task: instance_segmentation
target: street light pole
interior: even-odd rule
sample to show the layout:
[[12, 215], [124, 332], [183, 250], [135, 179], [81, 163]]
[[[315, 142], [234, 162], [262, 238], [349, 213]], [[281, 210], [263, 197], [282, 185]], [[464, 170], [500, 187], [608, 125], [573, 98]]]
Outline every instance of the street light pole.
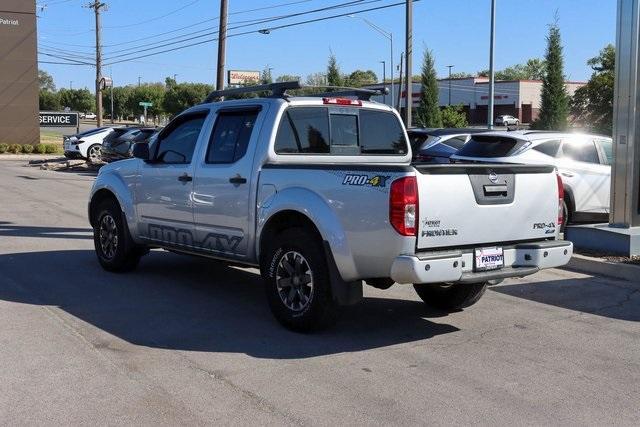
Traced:
[[[383, 86], [386, 87], [386, 61], [383, 60], [379, 62], [383, 64], [383, 76], [382, 78]], [[384, 93], [383, 96], [383, 103], [386, 104], [386, 93]], [[391, 99], [393, 104], [393, 96]]]
[[448, 65], [448, 104], [450, 107], [451, 103], [451, 71], [454, 66], [455, 65]]
[[114, 94], [113, 89], [114, 91], [113, 84], [113, 79], [112, 68], [110, 68], [111, 87], [110, 88], [110, 100], [111, 106], [110, 110], [111, 120], [112, 125], [115, 121], [114, 120]]
[[412, 105], [413, 101], [412, 90], [412, 24], [413, 4], [413, 0], [406, 0], [406, 21], [405, 50], [405, 61], [406, 65], [405, 82], [406, 99], [405, 118], [405, 125], [407, 128], [411, 127], [412, 117]]
[[488, 114], [487, 121], [488, 129], [493, 129], [494, 100], [494, 87], [495, 83], [494, 64], [495, 33], [495, 18], [496, 0], [491, 0], [491, 13], [490, 46], [490, 53], [489, 70], [490, 78], [489, 82], [488, 107]]
[[[393, 50], [393, 34], [384, 30], [377, 25], [365, 18], [357, 15], [347, 15], [348, 17], [361, 19], [363, 21], [372, 28], [385, 37], [389, 40], [390, 44], [390, 50], [391, 84], [391, 89], [390, 93], [392, 101], [394, 98], [394, 66], [393, 57], [394, 59]], [[386, 87], [386, 84], [383, 85]]]

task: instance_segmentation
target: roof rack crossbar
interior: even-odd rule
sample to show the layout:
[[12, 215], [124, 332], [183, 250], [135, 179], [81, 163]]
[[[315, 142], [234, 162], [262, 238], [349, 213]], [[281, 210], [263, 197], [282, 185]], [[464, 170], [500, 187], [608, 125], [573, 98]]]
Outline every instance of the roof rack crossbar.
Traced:
[[299, 81], [288, 81], [275, 83], [234, 88], [214, 91], [207, 96], [203, 103], [210, 103], [222, 97], [248, 93], [265, 92], [271, 92], [270, 97], [277, 98], [286, 96], [286, 90], [307, 89], [329, 89], [329, 92], [317, 93], [311, 93], [306, 96], [317, 97], [355, 96], [359, 100], [369, 101], [372, 96], [389, 94], [388, 88], [376, 89], [370, 89], [334, 86], [323, 85], [319, 86], [311, 86], [301, 85]]
[[288, 81], [286, 82], [280, 82], [268, 84], [249, 86], [213, 91], [207, 96], [203, 103], [209, 103], [219, 98], [227, 96], [266, 91], [271, 91], [271, 97], [283, 97], [287, 90], [300, 89], [302, 86], [299, 81]]
[[338, 97], [355, 96], [359, 100], [365, 101], [369, 101], [372, 96], [383, 95], [388, 94], [389, 92], [388, 88], [376, 89], [353, 88], [349, 87], [327, 86], [313, 86], [316, 87], [330, 89], [337, 89], [334, 91], [332, 91], [315, 94], [309, 94], [309, 96], [316, 97]]

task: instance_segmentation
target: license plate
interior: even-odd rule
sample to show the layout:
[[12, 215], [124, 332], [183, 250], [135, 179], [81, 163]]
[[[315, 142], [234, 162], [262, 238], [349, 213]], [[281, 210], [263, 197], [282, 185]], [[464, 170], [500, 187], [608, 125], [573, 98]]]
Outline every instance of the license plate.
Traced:
[[490, 247], [488, 248], [483, 248], [475, 249], [475, 264], [474, 266], [476, 271], [481, 271], [494, 270], [499, 269], [504, 267], [504, 261], [503, 248], [499, 247]]

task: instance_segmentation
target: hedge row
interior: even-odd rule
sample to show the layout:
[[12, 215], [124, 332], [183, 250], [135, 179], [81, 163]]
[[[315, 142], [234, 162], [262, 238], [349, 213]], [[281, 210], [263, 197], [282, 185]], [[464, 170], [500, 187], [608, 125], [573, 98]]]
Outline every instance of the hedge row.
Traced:
[[6, 153], [19, 154], [29, 154], [33, 153], [42, 154], [53, 154], [59, 152], [59, 146], [55, 144], [42, 144], [42, 143], [34, 145], [26, 144], [23, 145], [19, 144], [8, 144], [0, 143], [0, 154]]

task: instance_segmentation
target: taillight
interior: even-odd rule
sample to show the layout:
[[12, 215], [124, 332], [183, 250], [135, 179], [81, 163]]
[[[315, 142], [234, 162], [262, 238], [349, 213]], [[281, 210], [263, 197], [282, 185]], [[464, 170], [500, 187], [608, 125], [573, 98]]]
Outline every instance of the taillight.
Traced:
[[326, 97], [324, 98], [323, 99], [323, 104], [337, 105], [358, 106], [362, 106], [362, 102], [359, 100], [354, 100], [346, 98], [330, 98]]
[[399, 178], [391, 184], [390, 193], [390, 212], [389, 216], [391, 225], [400, 234], [406, 236], [416, 236], [416, 226], [418, 215], [418, 196], [417, 179], [413, 176]]
[[559, 226], [562, 225], [564, 218], [563, 202], [564, 200], [564, 192], [563, 183], [560, 175], [556, 169], [557, 184], [558, 190], [558, 216], [557, 223]]

